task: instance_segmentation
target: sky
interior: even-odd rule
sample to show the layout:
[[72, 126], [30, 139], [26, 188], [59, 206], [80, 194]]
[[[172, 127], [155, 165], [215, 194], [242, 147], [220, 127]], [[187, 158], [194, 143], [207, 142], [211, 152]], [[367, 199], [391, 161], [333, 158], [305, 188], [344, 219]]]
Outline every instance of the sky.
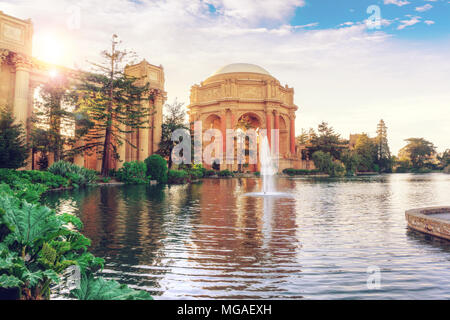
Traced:
[[377, 123], [382, 119], [386, 122], [391, 150], [395, 155], [409, 137], [422, 137], [434, 143], [440, 152], [450, 147], [450, 0], [184, 0], [107, 0], [0, 0], [0, 11], [24, 19], [31, 18], [34, 24], [33, 55], [42, 60], [71, 67], [87, 68], [87, 61], [98, 61], [101, 51], [109, 47], [112, 33], [120, 36], [124, 48], [133, 50], [152, 64], [164, 66], [169, 104], [176, 98], [187, 105], [191, 86], [201, 82], [222, 66], [232, 63], [252, 63], [262, 66], [282, 83], [295, 89], [295, 103], [299, 108], [296, 115], [296, 130], [315, 128], [322, 121], [326, 121], [346, 139], [350, 133], [366, 133], [375, 137]]

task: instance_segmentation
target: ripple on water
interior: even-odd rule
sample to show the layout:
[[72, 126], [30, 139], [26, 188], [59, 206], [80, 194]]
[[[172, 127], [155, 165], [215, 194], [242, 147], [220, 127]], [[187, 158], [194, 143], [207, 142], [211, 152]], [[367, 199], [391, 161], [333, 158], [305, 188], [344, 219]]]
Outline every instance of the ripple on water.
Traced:
[[[450, 175], [436, 174], [424, 175], [397, 174], [353, 179], [278, 179], [276, 189], [293, 197], [255, 197], [246, 195], [259, 192], [261, 186], [258, 179], [205, 180], [202, 184], [166, 187], [135, 186], [98, 188], [49, 194], [46, 201], [59, 212], [72, 212], [81, 218], [85, 226], [84, 233], [93, 241], [92, 252], [107, 259], [103, 275], [148, 291], [158, 299], [303, 299], [371, 299], [378, 298], [417, 299], [450, 298], [450, 242], [434, 238], [407, 229], [404, 214], [404, 210], [416, 207], [449, 204]], [[376, 266], [381, 270], [381, 286], [379, 290], [371, 290], [367, 288], [368, 268]]]

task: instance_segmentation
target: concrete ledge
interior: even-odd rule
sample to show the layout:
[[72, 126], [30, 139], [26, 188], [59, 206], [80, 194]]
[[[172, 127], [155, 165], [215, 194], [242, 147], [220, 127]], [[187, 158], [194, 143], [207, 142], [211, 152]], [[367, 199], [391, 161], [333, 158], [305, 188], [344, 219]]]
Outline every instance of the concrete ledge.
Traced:
[[[407, 210], [405, 213], [406, 219], [409, 227], [415, 230], [435, 236], [446, 239], [450, 240], [450, 220], [448, 217], [450, 213], [450, 206], [445, 206], [443, 207], [430, 207], [415, 209]], [[442, 213], [442, 217], [438, 216]]]

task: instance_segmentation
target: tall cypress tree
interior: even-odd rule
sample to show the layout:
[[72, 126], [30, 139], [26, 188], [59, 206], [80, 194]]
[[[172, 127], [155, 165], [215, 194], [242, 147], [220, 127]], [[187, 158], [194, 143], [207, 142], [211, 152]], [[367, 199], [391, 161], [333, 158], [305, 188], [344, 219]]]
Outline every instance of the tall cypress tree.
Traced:
[[137, 78], [131, 77], [124, 73], [124, 65], [130, 53], [125, 50], [121, 51], [116, 48], [119, 43], [116, 34], [112, 36], [111, 51], [102, 51], [103, 63], [93, 63], [96, 72], [83, 74], [81, 82], [77, 87], [76, 92], [78, 96], [78, 111], [85, 116], [80, 118], [77, 122], [79, 131], [84, 130], [84, 146], [78, 147], [77, 151], [90, 149], [94, 149], [101, 156], [102, 162], [101, 174], [106, 177], [109, 172], [109, 158], [119, 159], [117, 148], [124, 143], [136, 148], [126, 137], [126, 133], [130, 133], [141, 128], [148, 128], [148, 117], [151, 112], [150, 107], [143, 107], [143, 102], [153, 98], [148, 83], [141, 86], [136, 85]]
[[28, 156], [28, 148], [26, 144], [26, 139], [23, 127], [21, 124], [14, 123], [15, 120], [10, 111], [3, 107], [0, 111], [0, 168], [4, 168], [15, 169], [23, 167], [26, 165], [26, 160]]

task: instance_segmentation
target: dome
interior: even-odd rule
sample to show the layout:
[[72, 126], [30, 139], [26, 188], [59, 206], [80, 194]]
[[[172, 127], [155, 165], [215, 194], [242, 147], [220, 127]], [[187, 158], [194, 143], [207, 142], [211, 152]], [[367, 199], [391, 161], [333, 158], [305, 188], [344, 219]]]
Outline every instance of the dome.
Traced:
[[242, 72], [249, 73], [255, 73], [267, 75], [271, 75], [268, 71], [261, 67], [257, 65], [244, 63], [233, 63], [235, 64], [230, 64], [223, 67], [216, 71], [213, 75], [225, 74], [230, 73], [238, 73]]

